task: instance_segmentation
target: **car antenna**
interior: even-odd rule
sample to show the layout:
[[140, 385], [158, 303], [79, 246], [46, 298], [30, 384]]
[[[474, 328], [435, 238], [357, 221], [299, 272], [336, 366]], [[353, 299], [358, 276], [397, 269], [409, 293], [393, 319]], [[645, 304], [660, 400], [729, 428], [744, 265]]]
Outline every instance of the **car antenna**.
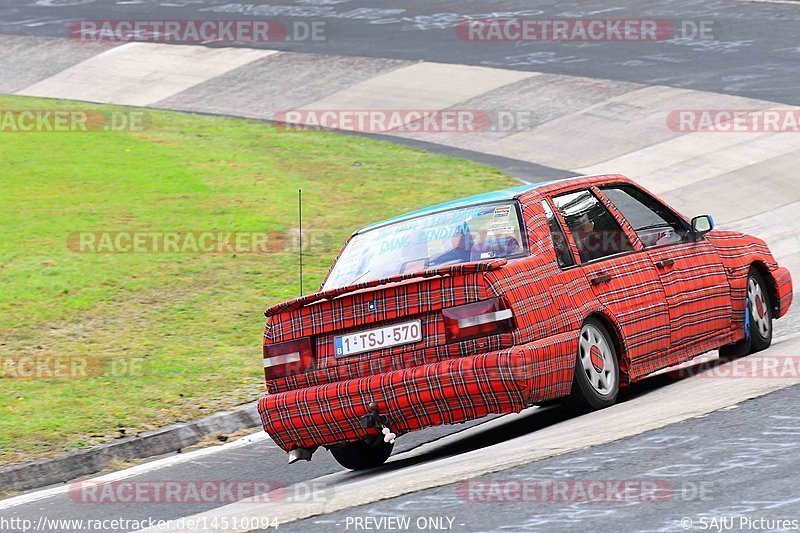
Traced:
[[303, 296], [303, 241], [302, 218], [302, 189], [298, 189], [298, 203], [299, 225], [299, 280], [300, 296]]

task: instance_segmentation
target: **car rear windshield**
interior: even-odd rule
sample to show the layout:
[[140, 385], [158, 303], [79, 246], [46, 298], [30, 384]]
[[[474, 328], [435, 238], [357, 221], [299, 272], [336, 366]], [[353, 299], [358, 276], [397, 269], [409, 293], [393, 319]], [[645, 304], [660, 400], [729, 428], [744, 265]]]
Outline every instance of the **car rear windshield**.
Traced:
[[438, 267], [488, 259], [520, 257], [526, 254], [516, 202], [501, 203], [472, 206], [434, 213], [386, 225], [355, 235], [349, 242], [338, 259], [324, 285], [322, 290], [329, 290], [376, 279]]

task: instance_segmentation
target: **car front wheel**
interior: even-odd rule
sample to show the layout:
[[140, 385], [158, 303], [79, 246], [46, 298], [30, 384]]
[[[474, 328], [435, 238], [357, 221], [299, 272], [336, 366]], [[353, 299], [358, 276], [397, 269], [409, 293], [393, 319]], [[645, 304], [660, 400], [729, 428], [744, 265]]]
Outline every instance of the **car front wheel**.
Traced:
[[771, 345], [772, 337], [772, 303], [768, 286], [760, 272], [752, 267], [748, 275], [746, 291], [748, 304], [747, 311], [750, 327], [750, 337], [742, 340], [735, 344], [721, 347], [719, 351], [720, 357], [735, 358], [762, 351]]
[[609, 407], [615, 403], [618, 395], [619, 387], [619, 364], [615, 348], [611, 337], [603, 323], [596, 319], [590, 318], [583, 325], [580, 332], [579, 344], [571, 395], [564, 399], [564, 404], [571, 410], [578, 413], [584, 413]]
[[381, 436], [368, 439], [362, 440], [330, 448], [330, 451], [338, 463], [345, 468], [352, 470], [363, 470], [376, 467], [382, 465], [390, 456], [394, 445], [385, 442]]

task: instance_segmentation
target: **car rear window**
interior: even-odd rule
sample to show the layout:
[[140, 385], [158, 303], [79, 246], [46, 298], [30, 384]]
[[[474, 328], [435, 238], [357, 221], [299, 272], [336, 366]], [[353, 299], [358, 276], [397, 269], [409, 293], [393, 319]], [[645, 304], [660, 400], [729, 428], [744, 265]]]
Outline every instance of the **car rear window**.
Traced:
[[322, 289], [327, 290], [375, 279], [437, 267], [487, 259], [520, 257], [527, 254], [522, 234], [517, 202], [505, 202], [452, 209], [390, 224], [355, 235], [349, 242], [338, 259]]

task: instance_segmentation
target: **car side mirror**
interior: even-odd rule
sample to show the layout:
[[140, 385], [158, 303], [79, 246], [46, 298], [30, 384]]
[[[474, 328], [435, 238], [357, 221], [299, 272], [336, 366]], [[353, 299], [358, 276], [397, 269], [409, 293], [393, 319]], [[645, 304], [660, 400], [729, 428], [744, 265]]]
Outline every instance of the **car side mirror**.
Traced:
[[693, 236], [695, 240], [698, 240], [714, 229], [714, 219], [709, 215], [702, 215], [693, 218], [691, 222]]

